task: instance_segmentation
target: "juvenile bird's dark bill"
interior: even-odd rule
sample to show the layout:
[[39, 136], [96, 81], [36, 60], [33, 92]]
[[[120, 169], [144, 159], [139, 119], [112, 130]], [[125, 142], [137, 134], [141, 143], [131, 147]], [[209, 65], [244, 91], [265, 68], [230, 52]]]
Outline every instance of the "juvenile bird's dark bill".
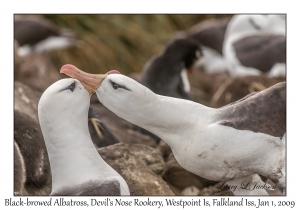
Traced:
[[97, 88], [101, 85], [102, 81], [105, 79], [108, 74], [109, 73], [103, 74], [90, 74], [85, 72], [70, 64], [65, 64], [67, 65], [62, 66], [60, 70], [60, 73], [63, 73], [81, 82], [81, 83], [90, 94], [93, 94]]

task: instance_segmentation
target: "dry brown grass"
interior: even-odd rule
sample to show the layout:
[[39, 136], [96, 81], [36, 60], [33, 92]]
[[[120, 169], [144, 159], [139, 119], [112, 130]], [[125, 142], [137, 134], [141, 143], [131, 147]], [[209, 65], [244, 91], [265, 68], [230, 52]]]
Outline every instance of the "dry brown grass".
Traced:
[[177, 31], [181, 30], [185, 30], [204, 19], [224, 17], [224, 15], [198, 15], [194, 14], [190, 15], [164, 15], [160, 14], [150, 15], [142, 15], [136, 14], [134, 15], [44, 15], [46, 18], [51, 20], [60, 26], [65, 28], [69, 28], [75, 31], [78, 39], [83, 40], [85, 45], [80, 49], [71, 49], [56, 51], [50, 54], [51, 58], [58, 69], [63, 65], [67, 63], [73, 64], [85, 71], [93, 73], [104, 73], [112, 69], [116, 69], [126, 75], [132, 72], [140, 72], [149, 58], [162, 51], [166, 43], [172, 39]]

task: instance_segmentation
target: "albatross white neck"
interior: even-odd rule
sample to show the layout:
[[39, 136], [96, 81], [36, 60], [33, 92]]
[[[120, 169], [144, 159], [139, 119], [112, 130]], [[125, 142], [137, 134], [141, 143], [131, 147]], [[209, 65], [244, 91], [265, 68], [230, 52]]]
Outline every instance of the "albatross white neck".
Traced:
[[105, 181], [118, 180], [120, 184], [121, 194], [129, 194], [128, 186], [123, 178], [111, 167], [102, 159], [92, 142], [89, 132], [88, 125], [88, 115], [90, 95], [79, 81], [75, 79], [62, 79], [53, 84], [45, 91], [40, 99], [38, 107], [38, 115], [48, 154], [49, 158], [52, 176], [52, 190], [51, 194], [55, 194], [60, 195], [61, 193], [65, 194], [67, 190], [72, 190], [78, 188], [82, 188], [83, 185], [93, 183], [93, 186], [101, 186]]
[[[100, 89], [100, 94], [96, 92], [102, 103], [109, 109], [120, 117], [151, 132], [159, 137], [169, 144], [174, 151], [179, 146], [181, 141], [187, 140], [194, 134], [190, 131], [193, 130], [199, 132], [199, 129], [204, 128], [208, 125], [211, 118], [215, 111], [216, 110], [191, 101], [154, 94], [152, 91], [148, 91], [142, 94], [148, 95], [144, 101], [140, 99], [134, 100], [126, 99], [126, 106], [118, 105], [118, 101], [108, 102], [106, 100], [105, 89]], [[104, 96], [102, 101], [102, 95]]]
[[59, 191], [61, 188], [75, 186], [81, 183], [96, 180], [100, 180], [115, 172], [110, 166], [108, 166], [98, 153], [91, 140], [88, 128], [88, 109], [83, 111], [79, 117], [75, 112], [72, 116], [69, 112], [61, 113], [59, 116], [49, 110], [39, 112], [39, 118], [50, 161], [52, 177], [52, 192]]
[[[144, 114], [147, 116], [144, 120], [145, 124], [140, 124], [142, 127], [152, 132], [160, 137], [169, 144], [173, 148], [177, 148], [173, 143], [174, 141], [177, 146], [179, 141], [183, 141], [190, 136], [194, 132], [190, 132], [194, 129], [195, 131], [205, 127], [209, 124], [209, 120], [214, 112], [214, 109], [196, 103], [191, 101], [157, 95], [157, 98], [155, 106], [156, 110], [150, 110]], [[152, 122], [154, 123], [149, 123], [149, 121]], [[147, 118], [149, 120], [147, 123]], [[203, 126], [198, 126], [201, 124]]]

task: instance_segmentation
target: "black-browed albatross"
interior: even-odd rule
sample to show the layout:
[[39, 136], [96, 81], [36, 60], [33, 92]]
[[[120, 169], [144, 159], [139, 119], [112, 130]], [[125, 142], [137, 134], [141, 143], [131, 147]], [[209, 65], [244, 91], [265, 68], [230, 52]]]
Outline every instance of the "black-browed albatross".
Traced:
[[56, 82], [46, 89], [41, 98], [38, 105], [38, 111], [39, 119], [49, 157], [52, 176], [52, 191], [50, 195], [119, 195], [129, 195], [129, 189], [124, 179], [101, 158], [93, 144], [90, 135], [88, 127], [88, 114], [90, 99], [90, 94], [77, 79], [69, 79], [63, 79]]
[[[285, 83], [280, 83], [258, 93], [252, 94], [232, 104], [216, 109], [207, 107], [191, 101], [158, 95], [132, 79], [120, 74], [107, 74], [105, 79], [83, 72], [74, 66], [68, 64], [61, 67], [61, 72], [79, 80], [91, 93], [96, 92], [98, 98], [103, 105], [120, 117], [153, 133], [165, 141], [171, 148], [178, 163], [187, 170], [205, 178], [217, 181], [226, 181], [231, 185], [241, 186], [244, 181], [253, 182], [257, 180], [257, 174], [265, 176], [285, 189], [285, 145], [281, 138], [285, 132], [285, 114], [286, 110], [285, 97]], [[256, 191], [244, 190], [233, 193], [253, 195], [267, 195], [266, 190], [260, 189]]]
[[[223, 51], [226, 67], [232, 77], [237, 77], [241, 76], [266, 74], [270, 77], [278, 77], [285, 76], [286, 52], [286, 39], [282, 32], [282, 26], [276, 24], [278, 19], [276, 15], [234, 15], [229, 23], [227, 27], [223, 44]], [[283, 20], [279, 23], [284, 22]]]

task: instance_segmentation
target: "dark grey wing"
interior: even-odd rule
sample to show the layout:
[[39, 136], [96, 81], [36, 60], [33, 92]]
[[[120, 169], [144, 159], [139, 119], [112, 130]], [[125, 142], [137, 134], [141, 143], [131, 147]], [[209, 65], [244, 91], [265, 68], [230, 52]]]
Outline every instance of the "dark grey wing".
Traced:
[[273, 66], [277, 63], [286, 63], [286, 38], [283, 36], [254, 36], [248, 37], [242, 39], [238, 41], [233, 44], [236, 54], [236, 55], [239, 60], [241, 64], [247, 67], [252, 67], [260, 70], [261, 71], [266, 72], [270, 71]]
[[228, 107], [239, 103], [256, 94], [257, 93], [259, 92], [253, 92], [251, 93], [250, 93], [244, 97], [240, 99], [237, 101], [235, 101], [220, 108]]
[[24, 19], [16, 19], [14, 22], [14, 37], [18, 42], [20, 46], [27, 45], [25, 44], [32, 45], [33, 45], [45, 39], [50, 36], [59, 36], [60, 34], [60, 30], [56, 25], [49, 21], [41, 18], [25, 18], [24, 16]]
[[51, 193], [51, 196], [108, 196], [121, 195], [120, 185], [119, 181], [115, 180], [111, 181], [105, 181], [104, 183], [100, 184], [96, 182], [93, 182], [85, 183], [75, 187], [62, 189], [60, 191]]
[[286, 132], [286, 83], [282, 82], [275, 85], [265, 90], [251, 95], [247, 97], [229, 105], [219, 108], [219, 113], [216, 115], [215, 122], [222, 125], [232, 127], [239, 130], [249, 130], [255, 132], [263, 133], [274, 136], [278, 137], [282, 137]]

